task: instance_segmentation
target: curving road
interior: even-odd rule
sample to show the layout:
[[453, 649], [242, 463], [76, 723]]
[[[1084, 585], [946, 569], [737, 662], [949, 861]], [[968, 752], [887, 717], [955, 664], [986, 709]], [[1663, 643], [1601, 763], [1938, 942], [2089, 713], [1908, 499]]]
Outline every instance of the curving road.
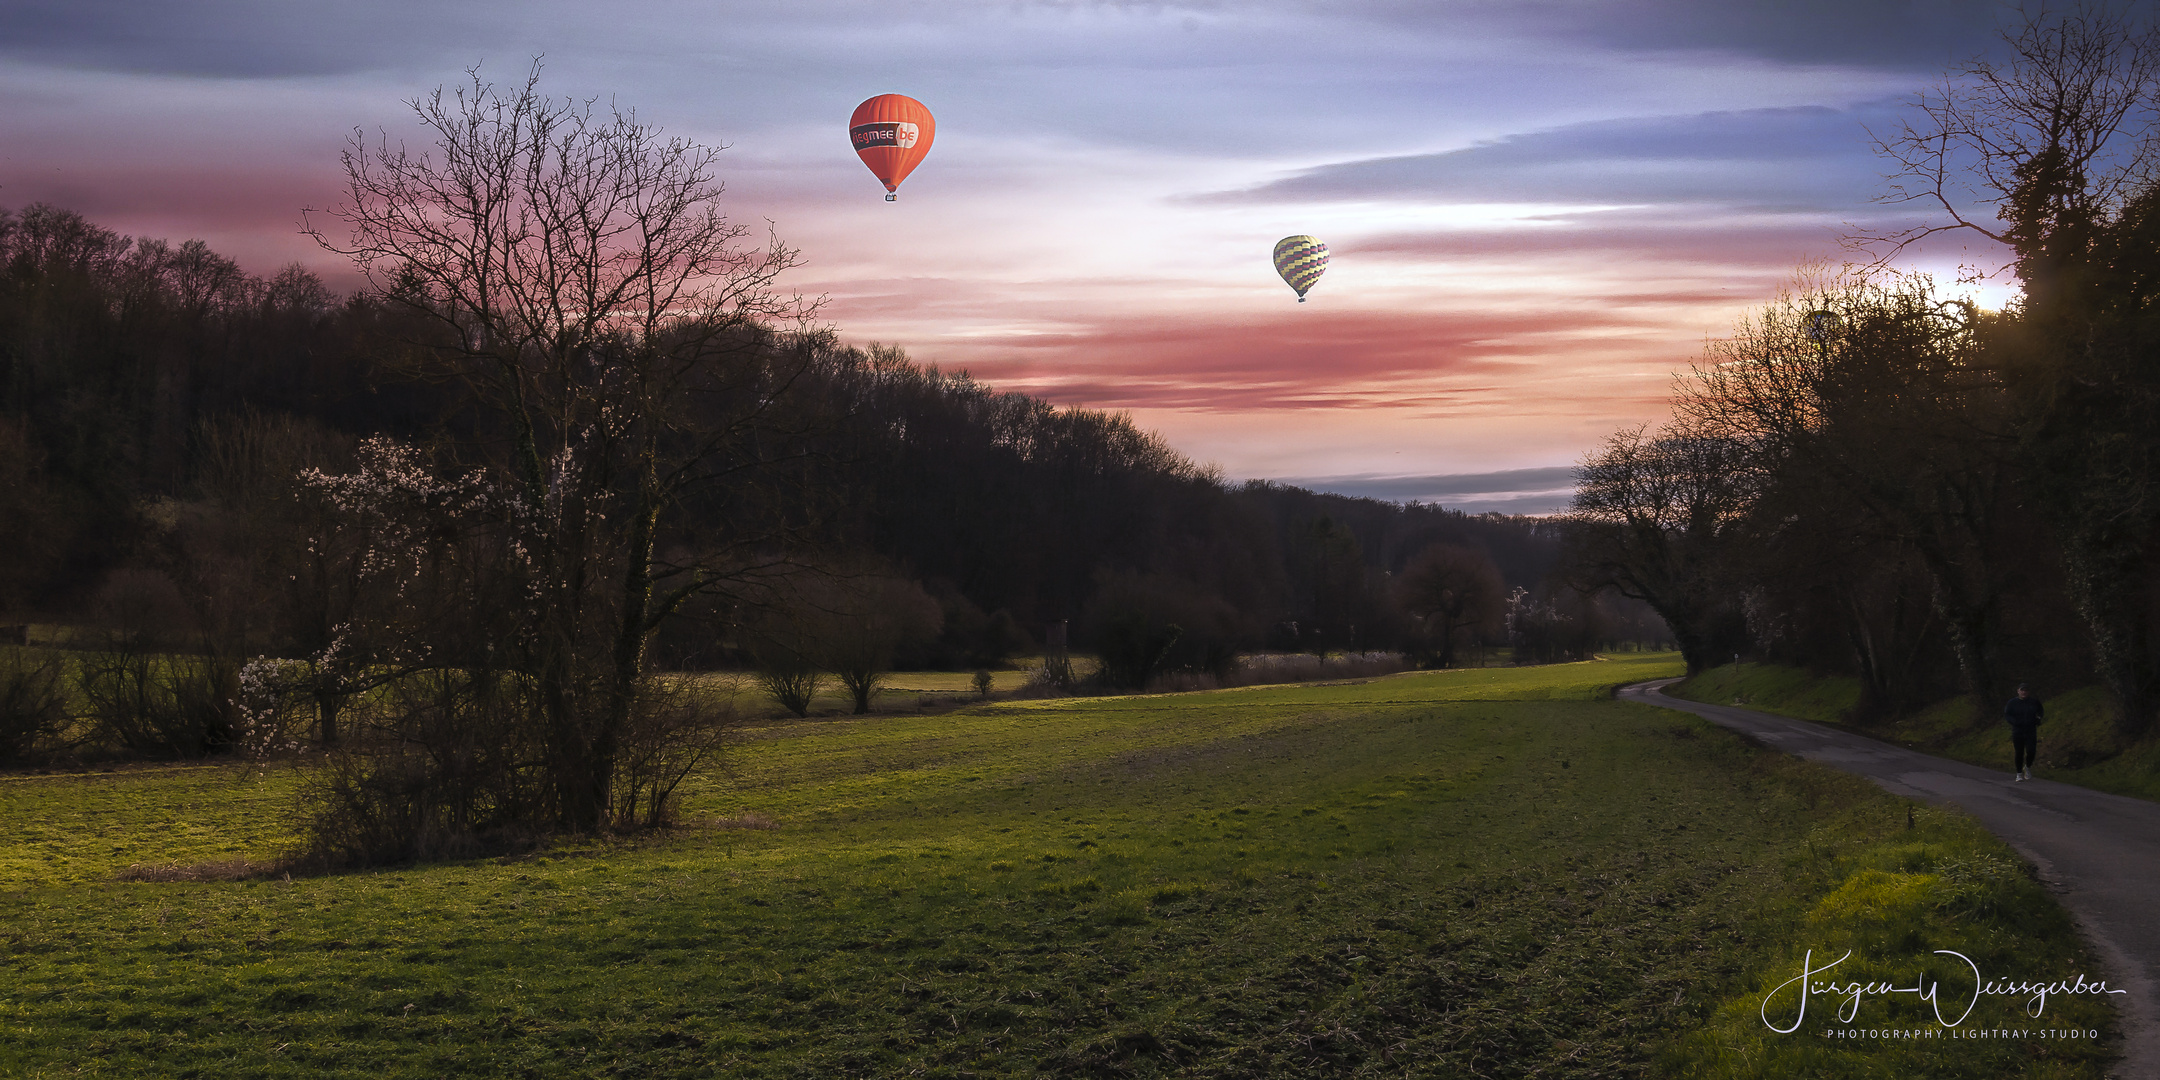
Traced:
[[1744, 708], [1691, 702], [1663, 694], [1663, 688], [1679, 679], [1665, 679], [1621, 688], [1621, 699], [1689, 712], [1780, 750], [1873, 780], [1890, 793], [1965, 810], [2032, 862], [2079, 923], [2101, 958], [2108, 984], [2130, 992], [2115, 999], [2121, 1010], [2125, 1055], [2111, 1075], [2134, 1080], [2160, 1080], [2160, 804], [2041, 779], [2018, 784], [2010, 778], [2008, 739], [2004, 740], [2004, 768], [1995, 770], [1935, 757], [1837, 729]]

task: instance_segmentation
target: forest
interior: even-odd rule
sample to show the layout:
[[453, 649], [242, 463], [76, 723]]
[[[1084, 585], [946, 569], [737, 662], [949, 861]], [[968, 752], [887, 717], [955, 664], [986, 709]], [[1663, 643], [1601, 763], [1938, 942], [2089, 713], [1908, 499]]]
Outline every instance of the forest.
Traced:
[[[413, 329], [373, 297], [338, 297], [298, 265], [258, 279], [201, 243], [128, 238], [55, 206], [0, 212], [0, 529], [12, 558], [0, 567], [0, 621], [99, 624], [152, 620], [214, 652], [291, 651], [306, 637], [279, 583], [282, 554], [308, 545], [294, 479], [303, 471], [352, 472], [366, 439], [393, 437], [442, 462], [482, 461], [500, 442], [467, 393], [399, 366]], [[1032, 651], [1047, 624], [1069, 619], [1084, 638], [1105, 604], [1146, 602], [1186, 628], [1189, 649], [1414, 650], [1424, 646], [1394, 578], [1433, 548], [1469, 549], [1504, 588], [1543, 589], [1558, 552], [1558, 534], [1540, 521], [1333, 495], [1262, 481], [1228, 483], [1117, 414], [1055, 406], [912, 361], [897, 348], [846, 346], [828, 331], [789, 341], [788, 403], [768, 426], [794, 464], [784, 506], [702, 505], [699, 512], [764, 515], [753, 531], [810, 559], [871, 560], [921, 585], [940, 608], [942, 633], [911, 644], [910, 666], [968, 668]], [[729, 628], [692, 612], [664, 635], [674, 665], [722, 664]], [[672, 525], [681, 540], [702, 528], [694, 513]], [[1481, 641], [1498, 641], [1498, 621], [1480, 616]]]

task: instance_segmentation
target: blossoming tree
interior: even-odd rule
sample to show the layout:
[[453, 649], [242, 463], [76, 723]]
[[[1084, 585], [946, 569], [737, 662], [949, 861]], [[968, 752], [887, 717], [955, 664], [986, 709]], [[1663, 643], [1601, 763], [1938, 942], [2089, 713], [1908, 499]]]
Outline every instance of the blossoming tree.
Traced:
[[[827, 340], [808, 326], [815, 306], [777, 288], [796, 252], [728, 218], [719, 207], [718, 149], [663, 134], [628, 111], [540, 94], [537, 64], [522, 86], [501, 90], [482, 79], [409, 103], [431, 142], [423, 151], [357, 132], [344, 155], [346, 198], [322, 214], [349, 227], [349, 237], [331, 237], [314, 218], [309, 230], [323, 246], [351, 257], [380, 302], [403, 318], [402, 352], [416, 377], [450, 381], [467, 389], [480, 461], [491, 496], [474, 513], [500, 511], [493, 534], [517, 564], [521, 587], [511, 611], [497, 613], [499, 663], [517, 678], [538, 760], [523, 765], [545, 796], [519, 814], [551, 827], [583, 831], [624, 823], [615, 795], [624, 736], [653, 690], [646, 645], [661, 622], [699, 592], [725, 586], [775, 559], [791, 502], [777, 464], [789, 457], [788, 391]], [[705, 502], [700, 521], [730, 524], [668, 539], [669, 514], [691, 499]], [[400, 656], [424, 655], [431, 627], [406, 624]], [[340, 494], [364, 501], [367, 485], [357, 480]]]

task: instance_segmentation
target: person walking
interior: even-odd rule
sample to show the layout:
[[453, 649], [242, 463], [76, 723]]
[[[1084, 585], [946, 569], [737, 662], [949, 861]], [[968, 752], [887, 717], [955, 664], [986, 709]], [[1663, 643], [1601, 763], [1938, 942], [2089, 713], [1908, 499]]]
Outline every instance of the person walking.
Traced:
[[2013, 781], [2031, 780], [2031, 766], [2036, 762], [2036, 728], [2043, 720], [2044, 710], [2042, 703], [2031, 691], [2029, 684], [2020, 683], [2016, 689], [2016, 696], [2007, 702], [2003, 716], [2011, 731], [2014, 759]]

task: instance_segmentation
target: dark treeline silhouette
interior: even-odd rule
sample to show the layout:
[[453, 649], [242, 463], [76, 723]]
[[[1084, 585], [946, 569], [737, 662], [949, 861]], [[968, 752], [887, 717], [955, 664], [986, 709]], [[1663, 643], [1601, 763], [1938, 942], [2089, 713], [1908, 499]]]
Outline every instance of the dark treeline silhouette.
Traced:
[[142, 554], [155, 499], [179, 497], [219, 476], [217, 425], [250, 413], [287, 418], [303, 426], [349, 432], [408, 428], [433, 407], [411, 388], [379, 385], [357, 349], [370, 309], [340, 302], [315, 276], [294, 265], [267, 279], [251, 277], [197, 240], [178, 245], [126, 238], [62, 209], [42, 205], [0, 215], [0, 534], [11, 555], [0, 568], [0, 606], [39, 609], [77, 607], [114, 567]]
[[1085, 641], [1101, 635], [1117, 611], [1180, 626], [1173, 667], [1215, 667], [1227, 652], [1269, 646], [1290, 651], [1404, 648], [1409, 631], [1391, 581], [1421, 549], [1437, 544], [1463, 545], [1490, 556], [1506, 584], [1536, 587], [1550, 570], [1558, 548], [1557, 533], [1535, 521], [1325, 494], [1259, 481], [1230, 485], [1117, 414], [1055, 407], [1027, 395], [997, 392], [970, 378], [910, 363], [897, 349], [843, 351], [826, 370], [830, 395], [848, 403], [850, 422], [833, 432], [834, 479], [846, 492], [832, 538], [877, 552], [920, 579], [947, 605], [947, 638], [924, 654], [929, 663], [968, 667], [996, 649], [967, 635], [1039, 635], [1047, 624], [1068, 621]]
[[[11, 556], [0, 568], [0, 617], [155, 629], [167, 648], [196, 648], [202, 635], [224, 635], [232, 656], [320, 649], [336, 613], [295, 611], [278, 545], [304, 545], [293, 525], [292, 477], [302, 469], [351, 470], [361, 441], [379, 434], [446, 449], [446, 461], [502, 457], [505, 435], [453, 380], [415, 378], [408, 344], [422, 333], [376, 298], [339, 298], [299, 266], [257, 279], [203, 245], [126, 238], [61, 208], [39, 205], [0, 215], [0, 527]], [[1060, 621], [1084, 648], [1178, 628], [1148, 671], [1219, 669], [1240, 651], [1410, 650], [1453, 661], [1454, 644], [1505, 640], [1500, 604], [1430, 644], [1396, 581], [1422, 552], [1443, 546], [1489, 560], [1497, 589], [1545, 590], [1559, 535], [1539, 521], [1319, 493], [1269, 482], [1227, 483], [1118, 414], [1056, 406], [913, 362], [895, 348], [852, 348], [813, 334], [810, 359], [788, 388], [801, 422], [799, 503], [786, 511], [723, 500], [694, 503], [670, 536], [694, 539], [702, 515], [796, 514], [789, 536], [809, 551], [869, 554], [893, 573], [920, 582], [944, 611], [938, 634], [904, 644], [900, 664], [970, 668], [1026, 652]], [[728, 613], [692, 605], [662, 633], [662, 660], [691, 665], [730, 661]], [[1615, 636], [1659, 636], [1607, 620]]]
[[[2008, 35], [2008, 62], [1968, 64], [1948, 95], [1921, 101], [1909, 126], [1881, 146], [1901, 170], [1899, 195], [1927, 202], [1948, 221], [1876, 240], [1889, 255], [1933, 232], [1977, 231], [2007, 248], [2023, 297], [2001, 313], [1944, 297], [1931, 280], [1874, 266], [1811, 274], [1710, 351], [1682, 382], [1670, 425], [1621, 432], [1587, 460], [1571, 517], [1571, 568], [1579, 581], [1643, 598], [1665, 617], [1694, 671], [1743, 653], [1858, 677], [1863, 716], [1895, 715], [1962, 693], [1984, 719], [2023, 680], [2050, 691], [2098, 681], [2111, 692], [2122, 738], [2148, 734], [2160, 697], [2160, 329], [2160, 145], [2152, 141], [2160, 31], [2101, 7], [2039, 13]], [[1990, 219], [1974, 218], [1957, 196], [1967, 187], [1993, 197]]]

